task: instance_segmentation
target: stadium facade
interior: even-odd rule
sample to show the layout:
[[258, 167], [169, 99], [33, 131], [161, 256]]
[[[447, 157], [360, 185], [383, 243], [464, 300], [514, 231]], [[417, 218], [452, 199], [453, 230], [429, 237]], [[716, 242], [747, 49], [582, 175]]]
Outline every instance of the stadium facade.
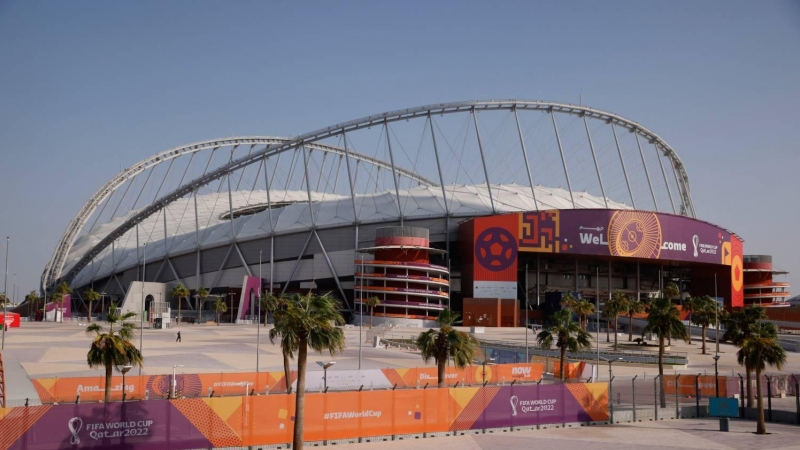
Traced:
[[[742, 306], [742, 241], [734, 233], [696, 218], [686, 169], [674, 150], [651, 130], [618, 115], [583, 106], [541, 101], [493, 100], [431, 105], [379, 114], [322, 128], [293, 138], [245, 137], [205, 141], [163, 151], [118, 173], [87, 201], [66, 229], [41, 277], [44, 290], [66, 281], [74, 290], [69, 302], [76, 315], [87, 314], [81, 293], [90, 287], [104, 295], [92, 313], [99, 314], [112, 302], [132, 311], [148, 310], [153, 318], [155, 305], [167, 305], [175, 318], [179, 305], [185, 317], [211, 317], [211, 302], [197, 298], [194, 291], [203, 286], [230, 304], [225, 321], [252, 320], [259, 293], [329, 292], [340, 299], [349, 320], [357, 321], [368, 313], [362, 301], [376, 295], [383, 303], [374, 309], [375, 322], [427, 324], [446, 305], [463, 311], [466, 298], [517, 301], [515, 308], [544, 308], [554, 295], [566, 292], [605, 299], [617, 290], [642, 297], [658, 295], [665, 282], [677, 281], [686, 295], [713, 295], [730, 307]], [[180, 306], [168, 293], [180, 282], [193, 292]]]

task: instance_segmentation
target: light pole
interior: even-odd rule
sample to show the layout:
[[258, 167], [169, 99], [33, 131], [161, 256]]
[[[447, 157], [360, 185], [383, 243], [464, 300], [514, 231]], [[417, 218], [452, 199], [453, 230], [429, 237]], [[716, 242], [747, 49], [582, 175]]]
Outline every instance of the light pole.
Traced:
[[2, 342], [0, 345], [0, 349], [4, 349], [5, 335], [7, 315], [7, 305], [8, 301], [7, 294], [7, 283], [8, 267], [9, 249], [10, 237], [7, 237], [6, 246], [5, 274], [4, 290], [3, 295], [5, 296], [5, 300], [3, 303], [3, 322], [0, 326], [2, 326]]
[[331, 367], [337, 363], [333, 361], [326, 363], [318, 361], [317, 364], [323, 368], [324, 374], [323, 376], [324, 388], [323, 392], [327, 392], [327, 369]]
[[596, 269], [596, 327], [596, 334], [597, 368], [597, 377], [599, 380], [600, 352], [599, 344], [600, 340], [600, 330], [599, 326], [600, 320], [599, 299], [600, 295], [599, 286], [600, 281], [599, 278], [599, 263]]
[[720, 357], [718, 354], [713, 357], [715, 366], [715, 379], [716, 397], [719, 398], [719, 386], [718, 381], [719, 383], [718, 374], [718, 359], [719, 361]]
[[100, 320], [104, 319], [103, 318], [103, 313], [105, 309], [104, 298], [106, 295], [105, 291], [104, 293], [103, 291], [101, 294], [101, 311]]
[[[145, 296], [146, 254], [146, 246], [149, 244], [146, 242], [144, 243], [143, 254], [142, 279], [141, 296], [140, 324], [140, 345], [139, 347], [140, 353], [143, 353], [143, 321], [145, 302]], [[141, 377], [141, 364], [139, 367], [139, 374]]]
[[116, 369], [122, 374], [122, 402], [125, 402], [126, 396], [126, 390], [125, 377], [126, 373], [133, 367], [130, 365], [116, 365]]
[[528, 337], [528, 299], [529, 295], [528, 280], [528, 263], [526, 263], [525, 268], [525, 315], [524, 319], [525, 333], [526, 362], [526, 364], [530, 362], [529, 348]]
[[717, 298], [717, 277], [716, 272], [714, 276], [715, 282], [715, 317], [716, 327], [715, 332], [716, 352], [717, 356], [719, 353], [719, 327], [718, 314], [719, 304]]
[[257, 328], [257, 339], [256, 362], [256, 372], [259, 373], [259, 360], [260, 338], [260, 315], [261, 299], [262, 275], [262, 251], [260, 248], [259, 253], [259, 283], [257, 303], [258, 303], [257, 310], [257, 318], [256, 322]]
[[363, 339], [362, 335], [363, 323], [363, 299], [364, 277], [364, 264], [363, 255], [360, 255], [361, 259], [361, 288], [359, 291], [360, 302], [359, 303], [359, 337], [358, 370], [361, 370], [362, 364], [362, 353]]
[[173, 364], [173, 369], [172, 377], [171, 381], [170, 398], [175, 398], [176, 390], [176, 368], [179, 367], [184, 367], [184, 365], [177, 364]]

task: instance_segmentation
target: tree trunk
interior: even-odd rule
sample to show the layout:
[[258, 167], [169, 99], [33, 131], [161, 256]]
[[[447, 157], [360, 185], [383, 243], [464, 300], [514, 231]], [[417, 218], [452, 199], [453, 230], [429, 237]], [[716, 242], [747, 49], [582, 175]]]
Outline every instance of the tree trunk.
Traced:
[[88, 306], [87, 310], [88, 316], [88, 322], [91, 323], [92, 321], [92, 311], [91, 304], [92, 306], [92, 301], [88, 301]]
[[370, 329], [372, 329], [373, 325], [373, 319], [374, 307], [371, 306], [370, 309]]
[[288, 353], [284, 351], [282, 352], [283, 356], [284, 374], [285, 378], [286, 390], [287, 395], [292, 393], [292, 381], [291, 376], [290, 361]]
[[197, 301], [198, 315], [198, 321], [197, 319], [198, 325], [202, 320], [202, 305], [205, 299], [198, 297]]
[[706, 326], [702, 324], [701, 329], [702, 351], [702, 354], [706, 354]]
[[[693, 344], [692, 337], [692, 324], [691, 319], [689, 319], [689, 340], [688, 344], [692, 345]], [[691, 314], [688, 317], [691, 318]]]
[[218, 310], [216, 313], [216, 323], [217, 321], [216, 325], [219, 326], [220, 322], [220, 314]]
[[745, 365], [746, 375], [746, 396], [747, 400], [746, 405], [748, 409], [753, 407], [752, 382], [752, 372], [751, 368], [747, 365]]
[[660, 381], [660, 400], [661, 408], [666, 408], [666, 402], [665, 385], [663, 365], [664, 351], [664, 338], [663, 334], [659, 334], [659, 346], [658, 365]]
[[633, 330], [632, 326], [633, 314], [629, 314], [629, 342], [631, 342], [633, 341], [632, 334], [632, 330]]
[[560, 363], [561, 379], [563, 383], [566, 379], [566, 368], [565, 364], [566, 360], [566, 347], [562, 346], [560, 350]]
[[297, 360], [298, 373], [296, 399], [295, 416], [293, 443], [292, 450], [302, 450], [303, 446], [304, 422], [304, 408], [305, 382], [307, 355], [307, 342], [306, 338], [301, 336], [299, 340], [298, 361]]
[[615, 316], [614, 321], [615, 331], [614, 350], [617, 351], [618, 349], [618, 336], [617, 332], [618, 326], [618, 316]]
[[178, 297], [178, 313], [176, 326], [178, 326], [180, 325], [181, 315], [181, 303], [182, 298], [180, 297]]
[[[437, 362], [437, 377], [438, 385], [437, 383], [438, 388], [442, 388], [446, 387], [446, 378], [445, 380], [446, 371], [447, 355], [444, 359], [440, 358]], [[484, 370], [485, 372], [485, 365]]]
[[606, 321], [607, 327], [607, 343], [610, 343], [610, 329], [609, 322], [608, 320]]
[[105, 366], [105, 388], [104, 403], [111, 403], [111, 393], [112, 385], [111, 387], [112, 379], [112, 364], [108, 361]]
[[756, 381], [757, 409], [758, 410], [757, 421], [757, 429], [756, 434], [762, 435], [766, 434], [764, 411], [763, 398], [761, 394], [761, 371], [758, 367], [755, 369]]

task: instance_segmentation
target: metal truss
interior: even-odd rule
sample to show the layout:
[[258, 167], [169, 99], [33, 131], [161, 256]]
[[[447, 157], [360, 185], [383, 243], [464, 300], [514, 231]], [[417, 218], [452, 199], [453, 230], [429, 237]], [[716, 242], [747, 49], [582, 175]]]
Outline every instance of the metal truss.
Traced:
[[[422, 184], [430, 186], [444, 186], [434, 128], [430, 127], [440, 181], [439, 185], [416, 174], [396, 166], [388, 128], [390, 123], [420, 118], [430, 121], [431, 116], [464, 113], [472, 115], [492, 210], [495, 210], [495, 204], [476, 113], [483, 111], [514, 111], [521, 146], [524, 154], [525, 144], [516, 113], [521, 110], [540, 111], [551, 115], [553, 125], [573, 207], [575, 203], [555, 113], [581, 117], [585, 123], [586, 117], [611, 125], [631, 199], [635, 203], [628, 176], [616, 136], [616, 127], [634, 133], [641, 153], [640, 137], [652, 144], [658, 152], [671, 162], [678, 191], [680, 214], [696, 218], [690, 192], [688, 175], [682, 162], [673, 149], [656, 134], [637, 123], [612, 113], [584, 106], [543, 101], [492, 100], [435, 104], [383, 113], [333, 125], [289, 139], [256, 137], [209, 141], [169, 150], [139, 163], [124, 171], [104, 186], [83, 208], [70, 224], [42, 277], [43, 286], [50, 286], [61, 281], [70, 282], [94, 257], [135, 226], [175, 201], [196, 193], [199, 188], [273, 156], [294, 150], [290, 172], [294, 169], [298, 150], [303, 151], [303, 163], [307, 164], [305, 149], [317, 149], [345, 156], [355, 216], [355, 226], [359, 221], [355, 205], [354, 178], [351, 174], [350, 159], [356, 160], [355, 177], [358, 177], [358, 161], [365, 161], [391, 171], [394, 179], [394, 189], [399, 210], [398, 218], [402, 224], [403, 216], [396, 174], [401, 174]], [[97, 243], [78, 260], [66, 274], [62, 273], [66, 255], [79, 232], [100, 203], [127, 180], [151, 166], [181, 155], [205, 149], [240, 145], [252, 145], [249, 153], [234, 160], [232, 151], [230, 162], [205, 173], [157, 199], [131, 216]], [[347, 134], [374, 126], [385, 128], [390, 161], [386, 162], [355, 153], [347, 148]], [[344, 138], [344, 149], [322, 145], [318, 142], [333, 137]], [[597, 163], [588, 125], [586, 131], [596, 168]], [[446, 213], [445, 220], [450, 217], [446, 194], [443, 190]], [[646, 180], [655, 201], [649, 171]], [[605, 191], [598, 167], [598, 178], [605, 200]], [[529, 180], [531, 171], [526, 155], [525, 163]], [[534, 189], [531, 185], [534, 204], [538, 205]], [[264, 149], [254, 150], [255, 145], [265, 145]], [[661, 169], [666, 184], [667, 177], [662, 164]], [[647, 166], [642, 153], [642, 161], [647, 172]], [[306, 186], [309, 190], [310, 180], [306, 180]], [[670, 192], [670, 201], [676, 209]], [[267, 189], [269, 196], [271, 180]]]
[[[198, 142], [165, 151], [138, 162], [118, 174], [97, 191], [83, 206], [69, 224], [65, 232], [57, 244], [56, 249], [51, 259], [46, 266], [41, 280], [43, 289], [51, 285], [53, 280], [57, 279], [63, 269], [67, 255], [77, 236], [100, 205], [113, 193], [128, 181], [152, 167], [168, 162], [171, 164], [176, 158], [187, 155], [193, 156], [198, 152], [211, 149], [215, 150], [221, 147], [228, 147], [265, 145], [267, 149], [272, 146], [290, 142], [290, 138], [268, 137], [236, 137]], [[333, 146], [315, 143], [304, 147], [313, 150], [323, 151], [325, 155], [330, 154], [343, 156], [347, 153], [348, 158], [368, 163], [387, 170], [393, 170], [393, 165], [384, 161], [357, 152], [349, 151]], [[436, 186], [436, 183], [413, 172], [397, 167], [397, 173], [422, 185]]]

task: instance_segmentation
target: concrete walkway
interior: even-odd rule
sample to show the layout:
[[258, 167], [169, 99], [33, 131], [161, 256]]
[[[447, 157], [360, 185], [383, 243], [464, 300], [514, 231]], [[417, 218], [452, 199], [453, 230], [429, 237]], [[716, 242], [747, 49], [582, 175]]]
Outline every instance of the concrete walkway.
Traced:
[[755, 435], [755, 422], [734, 420], [729, 433], [719, 432], [719, 421], [712, 419], [677, 420], [606, 426], [518, 431], [514, 432], [442, 437], [399, 441], [336, 445], [336, 448], [347, 450], [454, 450], [458, 449], [489, 450], [529, 449], [533, 448], [554, 449], [627, 450], [646, 449], [701, 449], [705, 450], [738, 449], [744, 450], [757, 449], [800, 449], [800, 428], [789, 425], [767, 424], [769, 435], [761, 436]]
[[27, 398], [30, 406], [40, 405], [39, 397], [25, 370], [17, 360], [14, 355], [9, 352], [3, 352], [3, 360], [5, 372], [7, 407], [14, 406], [24, 406]]

